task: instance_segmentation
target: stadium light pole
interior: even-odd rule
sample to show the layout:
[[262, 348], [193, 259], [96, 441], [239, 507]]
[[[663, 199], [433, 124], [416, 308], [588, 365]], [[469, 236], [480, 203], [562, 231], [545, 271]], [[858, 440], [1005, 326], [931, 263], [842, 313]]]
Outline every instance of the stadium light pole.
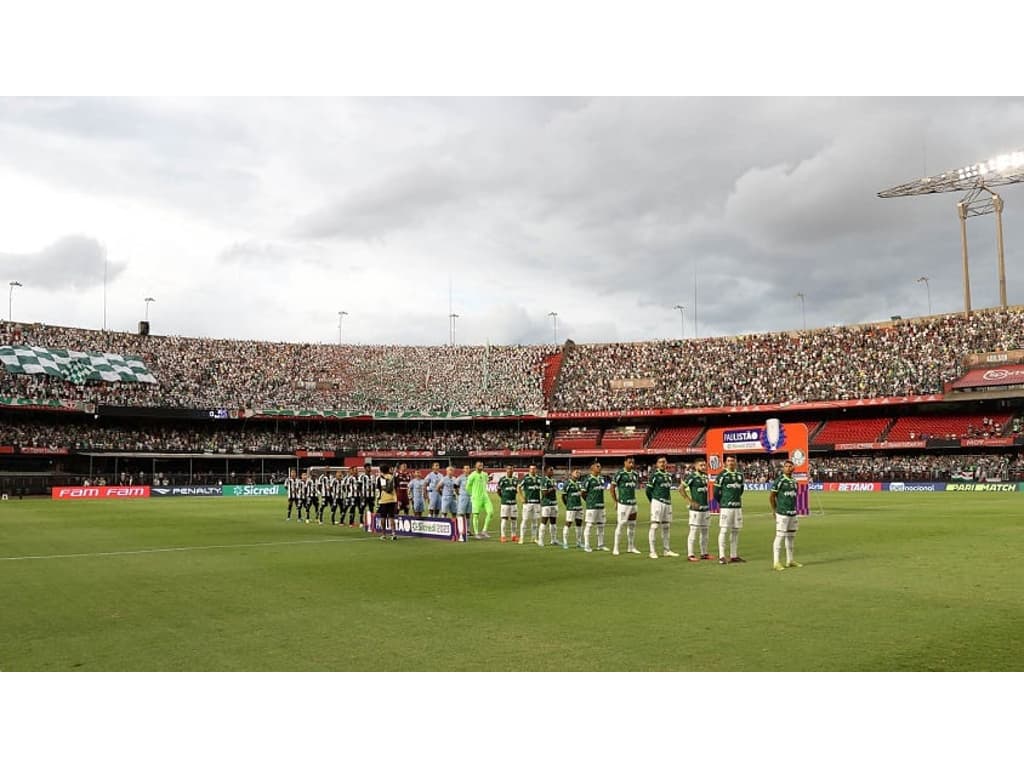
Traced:
[[1007, 306], [1005, 284], [1005, 266], [1002, 225], [1003, 199], [991, 188], [1024, 182], [1024, 150], [999, 155], [988, 160], [895, 186], [877, 193], [879, 198], [890, 198], [957, 191], [967, 193], [957, 202], [957, 210], [960, 223], [962, 256], [964, 307], [965, 316], [970, 317], [971, 305], [966, 218], [992, 213], [996, 214], [997, 265], [1001, 308]]
[[803, 330], [806, 330], [805, 302], [805, 293], [799, 292], [795, 295], [801, 300], [802, 326]]
[[13, 323], [12, 301], [13, 303], [13, 291], [15, 287], [24, 287], [19, 281], [14, 280], [9, 282], [10, 289], [9, 290], [9, 306], [8, 321]]
[[925, 284], [927, 293], [928, 315], [931, 316], [932, 312], [932, 308], [930, 294], [930, 280], [928, 276], [921, 276], [916, 282]]
[[685, 309], [684, 305], [677, 304], [674, 308], [680, 312], [681, 328], [681, 338], [685, 338], [685, 314], [684, 316]]
[[557, 346], [557, 320], [558, 316], [557, 312], [552, 311], [548, 313], [548, 316], [552, 318], [553, 322], [553, 344]]
[[455, 313], [451, 313], [449, 316], [450, 326], [450, 345], [453, 346], [455, 345], [455, 320], [459, 318], [459, 315]]
[[338, 311], [338, 342], [340, 346], [342, 343], [342, 338], [343, 318], [349, 314], [347, 311]]
[[155, 298], [151, 297], [147, 297], [144, 299], [145, 305], [145, 320], [148, 324], [149, 316], [149, 307], [152, 302], [155, 302]]

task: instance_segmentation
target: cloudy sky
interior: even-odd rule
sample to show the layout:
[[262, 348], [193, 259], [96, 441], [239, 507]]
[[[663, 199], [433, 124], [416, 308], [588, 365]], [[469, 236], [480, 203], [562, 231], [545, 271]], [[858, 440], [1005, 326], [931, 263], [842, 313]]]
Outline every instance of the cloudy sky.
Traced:
[[[679, 303], [686, 306], [685, 333], [694, 334], [694, 272], [700, 336], [801, 327], [799, 292], [806, 294], [807, 327], [924, 314], [928, 305], [921, 275], [929, 275], [934, 312], [961, 308], [959, 231], [954, 194], [890, 200], [875, 197], [885, 187], [1024, 147], [1024, 99], [703, 98], [435, 99], [4, 99], [0, 100], [0, 279], [25, 283], [13, 296], [14, 319], [91, 327], [102, 326], [104, 253], [107, 259], [107, 326], [134, 330], [150, 295], [153, 333], [336, 342], [339, 310], [345, 310], [344, 337], [349, 342], [446, 343], [450, 277], [459, 343], [534, 343], [552, 340], [551, 311], [557, 312], [559, 337], [591, 342], [667, 337], [680, 334]], [[994, 218], [969, 221], [974, 306], [997, 303]], [[1024, 190], [1008, 187], [1004, 219], [1010, 303], [1024, 302]]]

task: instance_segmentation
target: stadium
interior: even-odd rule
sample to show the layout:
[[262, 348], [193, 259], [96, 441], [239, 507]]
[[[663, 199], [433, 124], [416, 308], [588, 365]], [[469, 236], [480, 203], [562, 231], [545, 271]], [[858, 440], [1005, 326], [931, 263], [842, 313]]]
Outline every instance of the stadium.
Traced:
[[[632, 343], [437, 347], [294, 344], [149, 335], [5, 321], [0, 332], [0, 485], [3, 495], [0, 565], [7, 579], [2, 640], [4, 669], [502, 669], [667, 670], [1016, 669], [1022, 656], [1013, 608], [1018, 566], [1011, 542], [1020, 529], [1018, 493], [1024, 491], [1024, 307], [1011, 307], [790, 332]], [[804, 566], [799, 572], [773, 573], [768, 492], [786, 456], [764, 452], [738, 457], [748, 492], [740, 564], [632, 557], [535, 547], [530, 530], [514, 544], [478, 536], [401, 537], [396, 544], [359, 525], [294, 525], [283, 493], [286, 476], [407, 465], [410, 473], [483, 464], [491, 491], [508, 465], [519, 478], [533, 465], [552, 468], [561, 484], [575, 468], [587, 475], [595, 461], [605, 484], [631, 456], [646, 483], [657, 458], [665, 457], [675, 486], [709, 453], [705, 440], [713, 431], [763, 426], [769, 418], [808, 428], [810, 503], [796, 546]], [[798, 661], [765, 653], [760, 637], [766, 625], [775, 626], [772, 641], [806, 645]], [[567, 636], [586, 638], [572, 655], [536, 655], [534, 648], [557, 647]], [[368, 638], [379, 645], [370, 659], [329, 638]], [[673, 547], [686, 548], [686, 513], [677, 496]], [[639, 494], [637, 545], [646, 553], [648, 500]], [[654, 638], [660, 651], [638, 656], [633, 650]], [[486, 646], [495, 652], [480, 656], [459, 649]]]

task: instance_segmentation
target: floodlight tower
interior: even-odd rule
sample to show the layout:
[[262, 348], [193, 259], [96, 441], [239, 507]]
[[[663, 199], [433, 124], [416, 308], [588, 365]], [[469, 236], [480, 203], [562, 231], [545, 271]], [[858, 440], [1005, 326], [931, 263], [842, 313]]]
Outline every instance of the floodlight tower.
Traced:
[[961, 233], [964, 303], [964, 314], [970, 316], [971, 305], [966, 221], [970, 217], [996, 213], [997, 256], [1000, 306], [1005, 308], [1007, 303], [1002, 222], [1003, 200], [992, 188], [1017, 183], [1024, 181], [1024, 151], [1015, 151], [997, 156], [987, 161], [948, 171], [937, 176], [923, 178], [887, 189], [877, 193], [880, 198], [887, 198], [957, 191], [966, 193], [957, 204]]

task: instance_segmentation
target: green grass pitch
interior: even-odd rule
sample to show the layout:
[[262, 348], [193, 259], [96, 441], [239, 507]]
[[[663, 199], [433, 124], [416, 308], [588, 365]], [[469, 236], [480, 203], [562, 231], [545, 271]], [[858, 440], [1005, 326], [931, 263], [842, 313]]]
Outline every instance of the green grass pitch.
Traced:
[[[765, 494], [750, 492], [739, 549], [747, 564], [688, 563], [685, 559], [647, 559], [647, 503], [642, 503], [637, 538], [644, 557], [497, 543], [495, 518], [489, 540], [462, 544], [406, 539], [384, 542], [356, 529], [285, 522], [282, 499], [168, 499], [115, 502], [8, 501], [0, 504], [0, 670], [568, 670], [573, 671], [1024, 670], [1024, 558], [1024, 505], [1016, 495], [890, 494], [816, 494], [811, 499], [827, 511], [802, 521], [795, 545], [804, 569], [771, 571], [773, 528]], [[672, 549], [686, 554], [686, 520], [673, 524]], [[712, 520], [712, 554], [717, 550], [717, 521]], [[686, 514], [676, 500], [677, 520]]]

